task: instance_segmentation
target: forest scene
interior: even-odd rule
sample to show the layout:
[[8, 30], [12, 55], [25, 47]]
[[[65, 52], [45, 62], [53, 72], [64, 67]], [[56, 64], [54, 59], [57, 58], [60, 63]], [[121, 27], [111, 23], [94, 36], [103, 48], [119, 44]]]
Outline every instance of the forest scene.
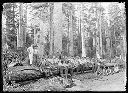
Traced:
[[[122, 86], [126, 86], [124, 83], [118, 84], [115, 83], [111, 84], [111, 89], [109, 90], [107, 85], [105, 89], [91, 88], [91, 84], [95, 84], [91, 81], [86, 81], [88, 80], [83, 78], [87, 77], [90, 78], [94, 77], [97, 78], [102, 77], [115, 80], [114, 82], [118, 81], [123, 82], [125, 75], [126, 71], [126, 57], [127, 51], [126, 44], [126, 14], [125, 3], [113, 2], [42, 2], [22, 3], [17, 2], [13, 3], [3, 3], [2, 20], [2, 41], [2, 57], [1, 59], [2, 61], [3, 91], [89, 91], [105, 91], [107, 90], [112, 92], [114, 88], [112, 84], [119, 85], [120, 89], [115, 88], [115, 91], [124, 91]], [[77, 87], [77, 84], [82, 84], [81, 82], [89, 82], [88, 85], [81, 85], [82, 87]], [[102, 81], [101, 84], [104, 88], [105, 86], [103, 82], [107, 81]], [[99, 83], [95, 79], [96, 85], [97, 87]], [[113, 79], [119, 76], [118, 80]], [[72, 85], [72, 89], [67, 87]], [[84, 81], [76, 81], [81, 79]], [[30, 82], [26, 84], [22, 82]], [[63, 81], [63, 84], [58, 82]], [[75, 82], [75, 89], [73, 86]], [[88, 88], [83, 87], [88, 86]], [[124, 77], [121, 76], [124, 75]]]

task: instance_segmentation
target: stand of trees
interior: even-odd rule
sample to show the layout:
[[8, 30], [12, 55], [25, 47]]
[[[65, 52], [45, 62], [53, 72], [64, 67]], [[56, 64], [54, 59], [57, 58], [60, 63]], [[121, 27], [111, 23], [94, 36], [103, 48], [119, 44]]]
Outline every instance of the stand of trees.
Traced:
[[125, 35], [126, 31], [126, 17], [124, 9], [122, 9], [117, 5], [119, 4], [110, 4], [109, 10], [108, 13], [109, 17], [107, 17], [105, 13], [105, 9], [102, 5], [102, 3], [66, 3], [68, 2], [60, 3], [46, 2], [44, 3], [29, 3], [25, 4], [25, 3], [21, 4], [17, 3], [9, 3], [3, 4], [3, 14], [6, 18], [5, 24], [7, 25], [3, 28], [6, 33], [3, 36], [4, 43], [8, 45], [10, 49], [11, 49], [15, 50], [19, 48], [16, 47], [23, 47], [24, 50], [26, 48], [33, 44], [38, 46], [39, 53], [41, 56], [45, 55], [49, 56], [56, 55], [59, 51], [59, 53], [63, 53], [63, 55], [73, 56], [77, 56], [95, 58], [98, 53], [103, 58], [115, 58], [113, 57], [122, 55], [122, 58], [126, 53], [126, 39]]

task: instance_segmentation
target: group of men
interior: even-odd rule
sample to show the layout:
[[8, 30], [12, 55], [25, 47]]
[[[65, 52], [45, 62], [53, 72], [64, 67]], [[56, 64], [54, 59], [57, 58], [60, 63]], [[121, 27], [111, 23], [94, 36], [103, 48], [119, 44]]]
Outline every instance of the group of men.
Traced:
[[[47, 61], [46, 60], [50, 62], [58, 63], [58, 65], [63, 65], [61, 64], [66, 65], [67, 63], [68, 62], [69, 62], [69, 61], [73, 63], [76, 65], [77, 65], [79, 61], [79, 64], [84, 64], [82, 63], [87, 62], [87, 59], [89, 61], [90, 60], [91, 62], [90, 58], [81, 57], [83, 58], [77, 57], [68, 57], [60, 55], [57, 57], [53, 56], [52, 58], [46, 58], [48, 59], [45, 58], [41, 61], [45, 61], [43, 60]], [[35, 45], [31, 45], [30, 48], [29, 46], [27, 50], [29, 55], [29, 61], [31, 66], [33, 62], [33, 60], [34, 56], [33, 58], [34, 54], [38, 54], [38, 51], [36, 47], [33, 46]], [[97, 55], [98, 60], [100, 60], [101, 59], [99, 55]], [[68, 61], [67, 61], [67, 60], [68, 60]]]
[[[59, 68], [60, 66], [61, 71], [60, 69], [61, 73], [69, 74], [68, 73], [68, 69], [71, 68], [71, 70], [75, 68], [76, 70], [81, 71], [83, 72], [86, 66], [87, 68], [90, 63], [92, 65], [90, 66], [95, 65], [95, 61], [97, 65], [99, 62], [96, 61], [101, 61], [101, 59], [100, 55], [97, 55], [97, 58], [91, 59], [87, 57], [83, 57], [81, 58], [77, 56], [78, 57], [68, 57], [60, 55], [57, 57], [53, 56], [52, 58], [42, 58], [41, 63], [44, 64], [42, 65], [46, 67], [49, 63], [54, 65], [56, 64]], [[34, 47], [32, 44], [27, 50], [29, 54], [29, 58], [30, 64], [31, 65], [33, 64], [33, 60], [34, 54], [38, 54], [37, 48], [34, 48]]]
[[80, 72], [78, 71], [84, 72], [86, 65], [88, 66], [88, 63], [92, 62], [94, 61], [92, 61], [88, 58], [73, 57], [62, 57], [63, 59], [58, 58], [60, 57], [55, 57], [55, 56], [52, 58], [47, 58], [43, 59], [42, 64], [43, 62], [43, 66], [47, 67], [48, 66], [52, 66], [50, 65], [54, 66], [53, 65], [58, 68], [59, 68], [59, 70], [61, 74], [62, 75], [66, 75], [64, 76], [68, 75], [69, 72], [71, 76], [72, 75], [74, 70], [76, 71], [74, 72]]
[[[70, 57], [62, 56], [61, 54], [56, 57], [54, 55], [51, 59], [50, 57], [48, 58], [42, 58], [41, 62], [43, 66], [46, 66], [50, 64], [48, 63], [52, 64], [56, 65], [55, 64], [59, 67], [60, 67], [61, 70], [59, 71], [62, 71], [61, 73], [65, 73], [66, 75], [68, 73], [68, 69], [71, 68], [78, 68], [75, 70], [79, 70], [84, 71], [85, 64], [87, 63], [91, 63], [94, 64], [91, 62], [95, 62], [93, 61], [89, 58], [85, 57], [87, 58], [83, 57], [81, 58], [77, 56], [78, 57]], [[34, 64], [33, 63], [33, 57], [36, 51], [37, 54], [38, 53], [37, 49], [34, 49], [32, 44], [27, 50], [29, 54], [30, 65]], [[63, 72], [63, 70], [64, 70], [66, 71]]]

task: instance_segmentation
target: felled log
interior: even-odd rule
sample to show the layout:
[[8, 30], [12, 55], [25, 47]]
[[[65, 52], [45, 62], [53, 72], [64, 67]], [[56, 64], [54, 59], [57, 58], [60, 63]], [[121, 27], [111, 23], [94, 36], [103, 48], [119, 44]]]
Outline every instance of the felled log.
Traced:
[[8, 67], [8, 68], [18, 66], [23, 66], [23, 64], [21, 63], [15, 62], [14, 64], [13, 62], [9, 64]]
[[39, 68], [31, 66], [15, 66], [17, 67], [12, 67], [7, 70], [6, 81], [8, 83], [12, 81], [20, 82], [21, 80], [21, 82], [25, 81], [39, 78], [43, 77], [43, 73], [39, 70]]

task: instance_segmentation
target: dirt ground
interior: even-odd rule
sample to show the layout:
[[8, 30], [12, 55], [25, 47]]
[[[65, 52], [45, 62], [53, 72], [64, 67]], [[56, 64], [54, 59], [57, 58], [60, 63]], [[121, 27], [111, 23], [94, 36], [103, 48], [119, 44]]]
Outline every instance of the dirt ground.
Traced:
[[34, 82], [29, 83], [19, 87], [12, 87], [14, 88], [7, 86], [9, 87], [5, 87], [7, 88], [3, 90], [6, 91], [125, 91], [126, 89], [126, 71], [121, 72], [117, 73], [116, 73], [112, 75], [106, 76], [97, 77], [95, 74], [89, 73], [81, 74], [74, 76], [73, 75], [73, 80], [75, 84], [76, 85], [70, 88], [65, 88], [58, 82], [54, 83], [56, 82], [50, 81], [53, 79], [44, 79], [42, 78]]
[[[68, 91], [126, 91], [126, 71], [122, 72], [116, 73], [115, 74], [107, 76], [98, 77], [91, 79], [87, 79], [77, 81], [77, 85], [71, 88], [68, 88]], [[85, 78], [87, 78], [87, 75], [81, 75], [81, 76], [78, 77], [77, 75], [77, 80], [82, 78], [79, 77], [81, 77], [83, 78], [85, 76]]]

